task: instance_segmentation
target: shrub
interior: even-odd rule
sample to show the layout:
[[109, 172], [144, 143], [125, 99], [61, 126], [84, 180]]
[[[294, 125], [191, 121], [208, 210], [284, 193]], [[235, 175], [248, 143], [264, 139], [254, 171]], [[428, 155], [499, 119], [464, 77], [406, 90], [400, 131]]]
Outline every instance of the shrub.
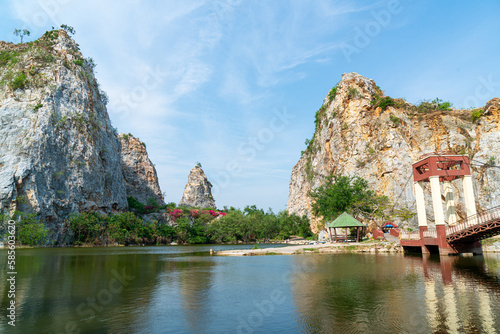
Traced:
[[36, 214], [29, 214], [20, 212], [16, 212], [12, 219], [16, 220], [16, 237], [18, 244], [26, 245], [31, 246], [38, 246], [44, 244], [48, 239], [48, 230], [43, 223], [36, 219]]
[[336, 86], [332, 88], [329, 92], [328, 96], [329, 102], [332, 102], [334, 99], [336, 95], [337, 90], [337, 86]]
[[417, 107], [417, 112], [423, 113], [427, 113], [435, 111], [450, 111], [453, 104], [449, 102], [437, 98], [431, 101], [422, 101]]
[[318, 127], [326, 112], [326, 108], [323, 104], [317, 111], [315, 115], [315, 123], [316, 127]]
[[109, 217], [109, 222], [107, 234], [109, 237], [109, 241], [113, 242], [117, 242], [121, 244], [140, 243], [144, 243], [145, 239], [151, 239], [155, 233], [155, 226], [151, 224], [146, 224], [132, 212], [125, 212], [116, 214]]
[[353, 87], [349, 87], [348, 90], [348, 98], [351, 99], [359, 97], [360, 95], [359, 91], [355, 88]]
[[107, 105], [109, 102], [109, 98], [106, 92], [100, 89], [99, 91], [99, 95], [102, 103], [105, 105]]
[[483, 116], [484, 112], [484, 110], [480, 109], [475, 109], [477, 110], [473, 110], [471, 114], [471, 118], [472, 122], [474, 122], [478, 120]]
[[49, 41], [54, 41], [58, 38], [59, 34], [59, 31], [57, 30], [53, 30], [49, 31], [46, 31], [42, 37], [43, 38]]
[[27, 78], [26, 74], [23, 72], [24, 73], [20, 73], [10, 84], [10, 88], [15, 91], [16, 90], [20, 89], [24, 89], [26, 86], [28, 81]]
[[40, 103], [38, 104], [35, 106], [34, 105], [33, 111], [36, 111], [42, 107], [43, 107], [43, 104]]
[[151, 207], [152, 211], [157, 212], [162, 208], [155, 198], [148, 198], [146, 204]]
[[65, 25], [67, 24], [62, 24], [60, 27], [68, 33], [74, 35], [76, 33], [75, 29], [71, 26]]
[[169, 214], [175, 222], [178, 219], [183, 217], [183, 211], [180, 209], [173, 209]]
[[83, 213], [70, 215], [69, 224], [71, 234], [71, 238], [72, 242], [76, 245], [87, 244], [97, 244], [102, 242], [103, 236], [106, 228], [107, 222], [107, 217], [95, 212], [88, 213], [87, 211]]
[[399, 125], [401, 121], [401, 119], [396, 116], [395, 116], [391, 114], [390, 117], [390, 119], [394, 124]]
[[436, 98], [436, 99], [432, 101], [435, 104], [437, 104], [437, 108], [436, 109], [444, 111], [448, 111], [452, 109], [453, 108], [451, 108], [453, 104], [447, 101], [444, 101], [438, 98]]
[[145, 205], [140, 202], [133, 197], [131, 196], [130, 195], [127, 199], [129, 207], [129, 210], [134, 211], [135, 211], [142, 214], [145, 213]]
[[85, 59], [86, 61], [87, 66], [93, 71], [95, 69], [96, 65], [92, 57], [90, 57]]
[[73, 61], [74, 64], [79, 66], [83, 66], [83, 59], [78, 59]]
[[390, 97], [388, 96], [381, 99], [378, 105], [381, 109], [385, 111], [386, 110], [388, 106], [394, 106], [395, 104], [394, 100]]
[[10, 63], [11, 63], [11, 66], [13, 63], [17, 63], [19, 59], [18, 57], [20, 54], [20, 52], [16, 51], [10, 51], [4, 50], [6, 51], [0, 51], [0, 67], [3, 67]]

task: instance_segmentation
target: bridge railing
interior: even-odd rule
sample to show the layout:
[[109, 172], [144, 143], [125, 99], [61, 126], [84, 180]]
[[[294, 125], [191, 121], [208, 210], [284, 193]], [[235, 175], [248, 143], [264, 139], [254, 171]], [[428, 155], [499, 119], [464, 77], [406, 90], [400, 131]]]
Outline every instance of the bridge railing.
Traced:
[[437, 231], [434, 229], [428, 229], [430, 230], [423, 231], [423, 237], [426, 238], [437, 238]]
[[447, 227], [446, 230], [446, 234], [447, 236], [452, 234], [466, 229], [472, 227], [484, 224], [489, 222], [495, 219], [500, 219], [500, 205], [491, 209], [484, 211], [472, 216], [466, 218], [462, 220], [455, 225]]
[[405, 240], [419, 240], [420, 238], [419, 232], [401, 232], [400, 239]]

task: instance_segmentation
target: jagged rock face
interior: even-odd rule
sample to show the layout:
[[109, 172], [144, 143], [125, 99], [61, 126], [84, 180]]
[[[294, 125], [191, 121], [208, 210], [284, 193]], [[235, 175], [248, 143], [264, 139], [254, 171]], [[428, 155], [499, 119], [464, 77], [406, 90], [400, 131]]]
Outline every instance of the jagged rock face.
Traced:
[[216, 208], [214, 199], [211, 193], [212, 184], [208, 180], [204, 172], [201, 167], [197, 166], [191, 170], [188, 179], [182, 198], [179, 204], [180, 205], [190, 206], [204, 208]]
[[120, 134], [119, 136], [121, 143], [121, 152], [123, 175], [125, 179], [127, 196], [131, 196], [143, 203], [147, 203], [149, 198], [154, 198], [159, 204], [164, 204], [164, 199], [159, 184], [156, 170], [147, 153], [145, 144], [138, 139], [128, 134]]
[[54, 31], [35, 42], [18, 45], [4, 43], [0, 45], [4, 57], [0, 59], [0, 210], [7, 212], [15, 209], [27, 212], [35, 212], [44, 222], [59, 222], [67, 217], [69, 213], [92, 210], [111, 212], [127, 209], [126, 191], [121, 162], [120, 145], [116, 131], [112, 126], [105, 105], [107, 97], [99, 89], [93, 74], [92, 64], [84, 60], [75, 43], [64, 31]]
[[[371, 105], [374, 95], [381, 92], [374, 82], [355, 73], [343, 74], [342, 80], [337, 86], [337, 92], [333, 101], [326, 97], [323, 104], [325, 110], [319, 116], [313, 142], [293, 168], [289, 189], [288, 212], [310, 216], [313, 231], [318, 232], [319, 218], [311, 216], [311, 199], [308, 194], [323, 183], [326, 176], [336, 173], [353, 176], [357, 175], [367, 180], [370, 187], [380, 195], [387, 195], [395, 204], [395, 208], [407, 208], [416, 212], [411, 165], [423, 154], [438, 151], [451, 151], [463, 154], [468, 154], [471, 159], [477, 210], [486, 209], [500, 204], [500, 169], [486, 165], [493, 160], [500, 165], [500, 102], [498, 98], [491, 100], [484, 109], [484, 116], [473, 123], [471, 119], [471, 110], [438, 111], [422, 114], [415, 111], [415, 107], [400, 99], [397, 107], [391, 106], [384, 111]], [[452, 182], [459, 218], [464, 218], [463, 193], [461, 179]], [[433, 221], [433, 214], [429, 186], [425, 188], [428, 220]]]

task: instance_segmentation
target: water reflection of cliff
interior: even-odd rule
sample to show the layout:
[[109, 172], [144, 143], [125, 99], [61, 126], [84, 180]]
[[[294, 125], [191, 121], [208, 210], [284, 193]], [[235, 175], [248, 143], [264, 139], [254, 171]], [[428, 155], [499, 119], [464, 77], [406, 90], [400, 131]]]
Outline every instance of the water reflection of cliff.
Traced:
[[[302, 332], [326, 332], [352, 333], [359, 332], [382, 333], [431, 333], [474, 332], [495, 333], [495, 328], [500, 328], [500, 257], [496, 256], [467, 258], [457, 257], [416, 257], [400, 255], [369, 255], [348, 254], [331, 256], [314, 256], [314, 265], [312, 269], [298, 270], [292, 277], [295, 303]], [[296, 267], [300, 269], [303, 258], [295, 257]]]
[[[145, 253], [131, 249], [114, 252], [112, 249], [97, 249], [72, 249], [23, 250], [18, 252], [16, 289], [17, 315], [21, 325], [16, 328], [8, 327], [4, 318], [0, 323], [0, 332], [4, 329], [13, 330], [22, 333], [62, 333], [73, 332], [73, 328], [84, 333], [119, 333], [131, 330], [138, 332], [144, 330], [145, 324], [150, 324], [151, 317], [158, 319], [181, 317], [187, 320], [204, 313], [209, 304], [204, 302], [206, 283], [211, 281], [210, 277], [212, 262], [201, 259], [197, 261], [183, 261], [179, 258], [157, 254]], [[1, 309], [5, 310], [9, 302], [7, 285], [4, 279], [0, 285]], [[172, 300], [166, 300], [162, 289], [169, 289], [174, 291]], [[166, 306], [158, 309], [159, 313], [150, 314], [158, 304]], [[2, 257], [0, 264], [5, 268]]]

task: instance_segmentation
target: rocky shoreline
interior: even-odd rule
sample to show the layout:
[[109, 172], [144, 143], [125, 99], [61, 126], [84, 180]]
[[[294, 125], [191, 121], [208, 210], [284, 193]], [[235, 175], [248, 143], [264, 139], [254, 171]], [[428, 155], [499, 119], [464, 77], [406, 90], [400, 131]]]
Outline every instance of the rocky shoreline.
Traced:
[[[310, 254], [350, 253], [398, 253], [403, 252], [403, 248], [397, 243], [374, 243], [336, 243], [308, 245], [296, 245], [277, 248], [248, 249], [244, 250], [235, 250], [215, 251], [211, 252], [212, 255], [223, 256], [248, 256], [271, 255], [287, 255]], [[483, 246], [483, 253], [500, 253], [500, 245], [495, 244], [493, 245]]]
[[356, 243], [334, 244], [334, 243], [306, 245], [296, 245], [277, 248], [248, 249], [244, 250], [229, 250], [212, 252], [213, 255], [224, 256], [245, 256], [268, 255], [291, 255], [302, 254], [325, 253], [339, 253], [352, 252], [375, 253], [394, 253], [403, 251], [401, 247], [397, 244], [385, 243], [378, 243], [374, 242], [372, 243]]

